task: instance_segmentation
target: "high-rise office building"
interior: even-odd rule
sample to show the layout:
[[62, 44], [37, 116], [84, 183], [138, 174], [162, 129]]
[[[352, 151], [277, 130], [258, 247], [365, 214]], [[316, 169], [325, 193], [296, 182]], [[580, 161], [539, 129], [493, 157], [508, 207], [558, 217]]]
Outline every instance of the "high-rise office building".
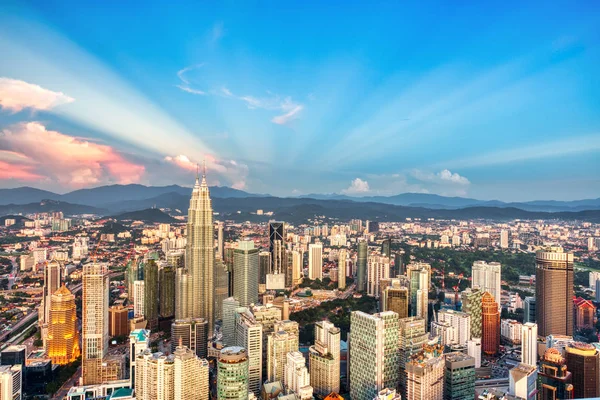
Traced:
[[229, 272], [226, 265], [222, 259], [216, 257], [214, 267], [214, 281], [215, 285], [214, 298], [214, 308], [215, 320], [222, 320], [222, 307], [223, 301], [230, 296], [230, 284], [234, 283], [230, 281], [230, 273], [233, 277], [233, 271]]
[[309, 274], [309, 279], [314, 280], [318, 279], [322, 279], [322, 264], [323, 266], [322, 255], [323, 247], [321, 243], [316, 243], [314, 244], [310, 244], [308, 252], [309, 262], [308, 270]]
[[4, 365], [0, 366], [0, 400], [21, 400], [23, 393], [23, 377], [25, 373], [24, 367], [19, 364], [14, 365]]
[[212, 335], [214, 320], [214, 260], [215, 256], [214, 249], [214, 237], [213, 214], [209, 190], [206, 179], [206, 173], [204, 173], [201, 180], [197, 177], [193, 190], [188, 211], [186, 255], [185, 260], [185, 267], [189, 275], [187, 289], [188, 293], [183, 296], [190, 302], [186, 308], [186, 315], [177, 316], [179, 318], [190, 318], [195, 319], [202, 318], [208, 322], [208, 330]]
[[394, 253], [394, 272], [393, 276], [402, 275], [404, 275], [406, 271], [405, 270], [403, 262], [403, 253], [399, 252], [395, 252], [397, 253]]
[[548, 348], [540, 360], [540, 364], [538, 376], [538, 400], [551, 400], [574, 399], [573, 393], [572, 374], [567, 368], [566, 361], [558, 349], [552, 348]]
[[343, 290], [346, 286], [346, 269], [347, 253], [347, 249], [343, 248], [339, 250], [338, 257], [338, 288]]
[[520, 363], [516, 365], [516, 366], [509, 370], [509, 390], [508, 394], [515, 397], [517, 399], [528, 399], [535, 400], [537, 379], [538, 379], [536, 366]]
[[[450, 309], [441, 309], [437, 314], [437, 323], [446, 323], [450, 327], [448, 334], [447, 340], [445, 344], [456, 344], [462, 346], [466, 346], [467, 342], [471, 339], [471, 317], [468, 313], [460, 312]], [[432, 322], [433, 325], [436, 322]]]
[[108, 331], [109, 279], [106, 265], [95, 262], [83, 264], [82, 285], [82, 384], [86, 385], [102, 383], [102, 362], [107, 353], [109, 336]]
[[247, 349], [248, 363], [248, 385], [249, 391], [253, 392], [257, 397], [260, 396], [262, 381], [263, 347], [263, 328], [261, 324], [257, 322], [252, 314], [246, 307], [238, 308], [238, 312], [235, 313], [236, 324], [235, 329], [235, 341], [237, 346]]
[[600, 397], [600, 354], [596, 347], [587, 343], [578, 342], [568, 343], [566, 349], [566, 362], [567, 368], [572, 374], [572, 382], [574, 389], [574, 398], [578, 399]]
[[129, 368], [130, 386], [135, 389], [135, 380], [136, 374], [135, 372], [137, 356], [149, 349], [150, 343], [150, 331], [145, 329], [135, 329], [130, 332], [129, 337]]
[[124, 336], [128, 335], [130, 331], [129, 326], [128, 314], [129, 310], [122, 305], [117, 305], [109, 307], [109, 337], [115, 337]]
[[162, 353], [153, 353], [148, 349], [136, 356], [135, 365], [135, 391], [136, 399], [142, 400], [165, 399], [173, 399], [174, 387], [174, 370], [173, 355], [167, 356]]
[[175, 319], [184, 320], [190, 312], [189, 307], [191, 304], [191, 292], [192, 278], [187, 268], [183, 267], [176, 268], [175, 297]]
[[383, 291], [382, 308], [383, 311], [392, 311], [397, 313], [400, 319], [408, 317], [409, 295], [409, 288], [401, 286], [401, 281], [398, 279], [392, 279], [389, 285], [385, 287]]
[[500, 231], [500, 247], [504, 249], [508, 248], [509, 244], [509, 231], [504, 229]]
[[412, 356], [422, 350], [424, 345], [428, 343], [428, 334], [425, 319], [418, 317], [406, 317], [408, 318], [399, 319], [399, 359], [398, 363], [399, 367], [399, 373], [400, 385], [405, 398], [406, 396], [406, 388], [407, 386], [405, 368], [406, 364]]
[[143, 314], [147, 322], [148, 329], [153, 330], [158, 327], [159, 303], [159, 276], [158, 265], [154, 259], [149, 259], [146, 265], [144, 275], [144, 303]]
[[361, 241], [358, 243], [357, 254], [357, 291], [362, 292], [366, 291], [367, 287], [367, 267], [368, 249], [368, 245], [366, 241]]
[[295, 398], [301, 400], [313, 400], [313, 389], [311, 386], [311, 378], [306, 365], [306, 360], [302, 354], [298, 351], [295, 351], [287, 353], [283, 386], [286, 390], [286, 392], [295, 394]]
[[471, 317], [471, 337], [476, 338], [481, 338], [482, 334], [482, 300], [483, 292], [478, 288], [468, 288], [461, 293], [462, 305], [462, 311], [468, 313]]
[[423, 318], [427, 326], [428, 322], [428, 295], [431, 282], [431, 266], [427, 263], [412, 263], [407, 266], [407, 275], [410, 280], [410, 288], [411, 308], [410, 312], [411, 316], [417, 316]]
[[284, 373], [284, 367], [286, 363], [286, 354], [292, 351], [298, 351], [299, 347], [299, 327], [297, 322], [287, 320], [275, 322], [274, 331], [268, 335], [267, 342], [267, 378], [270, 382], [279, 381], [283, 381]]
[[207, 360], [199, 358], [194, 352], [186, 347], [178, 346], [173, 354], [174, 374], [174, 382], [173, 386], [174, 390], [173, 400], [185, 400], [189, 399], [206, 400], [210, 399], [209, 378], [209, 364]]
[[389, 238], [385, 238], [387, 239], [383, 239], [382, 244], [382, 249], [381, 254], [386, 257], [389, 258], [391, 257], [391, 239]]
[[482, 350], [484, 353], [492, 355], [497, 353], [500, 345], [500, 314], [498, 305], [491, 294], [489, 292], [485, 292], [482, 297]]
[[254, 247], [254, 242], [250, 240], [248, 241], [239, 241], [238, 246], [234, 251], [234, 286], [233, 297], [237, 299], [242, 307], [247, 307], [258, 302], [259, 260], [259, 250]]
[[523, 324], [521, 331], [522, 358], [522, 363], [534, 366], [538, 365], [537, 364], [537, 350], [538, 352], [537, 343], [538, 335], [537, 328], [537, 324], [528, 322], [528, 323]]
[[217, 224], [217, 255], [222, 261], [224, 258], [224, 224], [221, 220]]
[[529, 296], [524, 299], [523, 303], [524, 313], [524, 323], [536, 323], [536, 300], [535, 296]]
[[134, 281], [134, 299], [133, 303], [134, 307], [134, 316], [138, 317], [140, 316], [144, 317], [145, 308], [144, 303], [146, 298], [145, 295], [145, 281], [141, 280]]
[[445, 360], [443, 354], [443, 346], [439, 345], [424, 346], [423, 350], [412, 356], [406, 364], [405, 369], [407, 387], [405, 399], [410, 400], [442, 400], [444, 393]]
[[374, 399], [380, 391], [386, 388], [394, 388], [398, 386], [399, 380], [398, 358], [399, 350], [399, 342], [398, 335], [399, 329], [398, 314], [389, 311], [371, 315], [355, 310], [351, 315], [350, 366], [350, 394], [353, 399]]
[[380, 282], [383, 280], [387, 280], [391, 277], [389, 276], [390, 268], [390, 258], [383, 256], [371, 256], [368, 261], [368, 278], [367, 291], [368, 295], [373, 296], [379, 298], [380, 292]]
[[475, 368], [480, 368], [481, 366], [481, 357], [482, 353], [481, 344], [481, 338], [473, 338], [467, 342], [467, 354], [475, 359]]
[[236, 328], [235, 326], [236, 322], [236, 310], [240, 307], [240, 303], [237, 299], [233, 297], [229, 297], [223, 301], [222, 322], [221, 328], [222, 336], [222, 342], [224, 346], [234, 346], [236, 342], [235, 336]]
[[497, 304], [501, 305], [501, 264], [496, 262], [474, 261], [472, 268], [472, 287], [479, 287], [484, 292], [489, 292], [493, 297]]
[[179, 344], [193, 350], [197, 356], [201, 358], [206, 358], [208, 351], [208, 335], [209, 331], [208, 326], [208, 321], [201, 318], [187, 318], [189, 319], [175, 320], [171, 326], [171, 351], [174, 352]]
[[472, 400], [475, 392], [475, 359], [472, 357], [461, 352], [452, 352], [444, 354], [445, 360], [445, 377], [444, 400]]
[[75, 297], [64, 285], [52, 294], [50, 304], [50, 310], [48, 322], [47, 351], [48, 356], [54, 365], [63, 365], [74, 361], [80, 356], [79, 339], [75, 301]]
[[266, 285], [266, 276], [270, 273], [271, 263], [271, 253], [269, 252], [263, 251], [259, 253], [259, 285]]
[[175, 314], [175, 269], [169, 265], [160, 269], [159, 274], [158, 301], [159, 301], [158, 312], [159, 317], [164, 319], [173, 318]]
[[248, 400], [249, 393], [248, 386], [248, 359], [246, 349], [235, 346], [223, 348], [220, 353], [217, 363], [217, 400]]
[[314, 394], [323, 397], [332, 392], [339, 393], [340, 389], [340, 329], [336, 327], [331, 323], [327, 321], [323, 321], [315, 323], [315, 344], [309, 348], [310, 370], [310, 380]]
[[62, 265], [57, 260], [52, 260], [44, 265], [44, 281], [42, 301], [42, 305], [40, 308], [40, 324], [49, 321], [51, 298], [52, 294], [61, 287]]
[[562, 335], [573, 336], [573, 254], [564, 252], [561, 247], [551, 247], [536, 252], [536, 316], [538, 327], [538, 335], [545, 337], [549, 335]]
[[[298, 285], [302, 282], [303, 276], [303, 252], [299, 250], [292, 250], [292, 285]], [[344, 284], [345, 286], [345, 279]]]
[[285, 223], [281, 221], [270, 221], [268, 225], [269, 233], [269, 251], [271, 254], [271, 261], [269, 273], [283, 273], [282, 267], [283, 259], [283, 253], [285, 249]]

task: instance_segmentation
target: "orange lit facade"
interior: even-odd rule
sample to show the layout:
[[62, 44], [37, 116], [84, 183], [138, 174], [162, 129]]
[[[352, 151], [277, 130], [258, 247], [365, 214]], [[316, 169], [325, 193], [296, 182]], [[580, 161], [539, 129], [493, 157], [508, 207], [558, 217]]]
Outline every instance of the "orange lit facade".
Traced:
[[75, 297], [64, 285], [52, 294], [49, 315], [47, 345], [47, 353], [53, 364], [58, 365], [63, 365], [75, 361], [80, 354], [79, 339], [77, 328], [77, 322]]
[[596, 308], [590, 300], [586, 300], [580, 297], [574, 299], [574, 307], [573, 312], [575, 329], [589, 328], [593, 328], [595, 326], [595, 322]]
[[500, 341], [500, 316], [499, 307], [493, 296], [489, 292], [485, 292], [482, 298], [482, 351], [486, 354], [492, 355], [498, 352]]

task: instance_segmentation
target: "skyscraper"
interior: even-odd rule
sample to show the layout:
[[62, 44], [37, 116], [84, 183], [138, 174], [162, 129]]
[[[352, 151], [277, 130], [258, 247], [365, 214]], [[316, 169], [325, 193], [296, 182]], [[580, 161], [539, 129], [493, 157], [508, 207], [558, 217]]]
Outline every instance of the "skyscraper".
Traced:
[[394, 255], [394, 276], [400, 275], [404, 275], [405, 274], [405, 270], [402, 258], [404, 253], [398, 252], [397, 251]]
[[248, 384], [248, 359], [246, 349], [235, 346], [223, 348], [220, 353], [217, 363], [217, 400], [247, 400], [249, 395]]
[[173, 318], [175, 314], [175, 269], [171, 266], [166, 266], [159, 270], [159, 286], [158, 290], [159, 296], [158, 295], [159, 305], [159, 316], [164, 319]]
[[50, 310], [48, 324], [47, 351], [48, 356], [54, 365], [63, 365], [74, 361], [78, 358], [80, 353], [79, 342], [79, 336], [77, 328], [77, 321], [75, 297], [64, 285], [57, 290], [51, 295]]
[[407, 385], [406, 378], [406, 372], [405, 368], [407, 363], [413, 355], [421, 351], [428, 340], [428, 336], [425, 319], [418, 317], [408, 317], [399, 320], [399, 360], [398, 362], [400, 378], [400, 385], [405, 398]]
[[10, 366], [6, 365], [0, 366], [0, 400], [21, 400], [22, 396], [24, 368], [20, 364]]
[[407, 389], [405, 399], [410, 400], [443, 400], [444, 390], [445, 360], [443, 354], [443, 346], [438, 345], [426, 346], [419, 352], [413, 355], [406, 364], [406, 375]]
[[315, 322], [315, 344], [309, 348], [310, 370], [310, 381], [315, 395], [325, 396], [331, 392], [339, 393], [340, 389], [340, 329], [336, 327], [331, 323], [327, 321]]
[[437, 323], [447, 323], [450, 328], [449, 332], [448, 341], [444, 344], [456, 344], [462, 346], [466, 346], [469, 339], [471, 339], [471, 317], [468, 313], [460, 312], [450, 309], [441, 309], [437, 314]]
[[141, 280], [134, 281], [134, 299], [133, 303], [134, 307], [134, 316], [138, 317], [139, 316], [144, 316], [145, 308], [144, 304], [145, 300], [145, 281]]
[[177, 347], [173, 354], [174, 372], [174, 400], [185, 400], [189, 399], [206, 400], [210, 399], [209, 378], [209, 364], [207, 360], [199, 358], [194, 352], [186, 347]]
[[562, 335], [573, 336], [573, 254], [564, 252], [561, 247], [551, 247], [536, 252], [536, 315], [538, 327], [538, 335], [545, 337], [549, 335]]
[[222, 342], [224, 346], [231, 346], [235, 345], [236, 341], [235, 336], [236, 329], [235, 325], [236, 321], [236, 310], [240, 307], [240, 303], [237, 299], [233, 297], [229, 297], [223, 301], [222, 322], [221, 330], [222, 334]]
[[537, 324], [528, 322], [528, 323], [523, 324], [521, 331], [522, 357], [522, 363], [525, 364], [535, 366], [537, 365], [537, 343], [538, 333]]
[[107, 273], [106, 265], [94, 262], [83, 265], [82, 284], [82, 381], [84, 385], [102, 383], [102, 361], [107, 352], [109, 335], [108, 334], [109, 277]]
[[382, 307], [383, 311], [392, 311], [397, 313], [400, 319], [408, 317], [409, 291], [407, 287], [402, 287], [399, 279], [392, 279], [391, 284], [384, 289], [383, 296]]
[[283, 381], [286, 391], [296, 394], [295, 398], [299, 398], [301, 400], [313, 400], [313, 389], [310, 383], [310, 375], [306, 366], [306, 360], [301, 352], [295, 351], [287, 353], [287, 361], [285, 366], [284, 383]]
[[41, 335], [45, 349], [47, 346], [46, 340], [48, 331], [49, 316], [51, 305], [51, 296], [61, 285], [61, 275], [62, 267], [60, 263], [54, 259], [49, 262], [45, 263], [44, 272], [44, 284], [42, 294], [42, 301], [38, 313], [38, 323], [41, 328]]
[[475, 359], [472, 357], [461, 352], [453, 352], [444, 354], [445, 360], [445, 377], [444, 400], [471, 400], [474, 398], [475, 386]]
[[[230, 274], [224, 261], [220, 258], [216, 258], [214, 266], [214, 282], [215, 286], [214, 297], [214, 308], [215, 320], [220, 320], [223, 318], [222, 313], [222, 304], [224, 300], [230, 296], [229, 290], [230, 288]], [[231, 274], [233, 274], [232, 270]]]
[[153, 353], [148, 349], [136, 356], [135, 367], [135, 391], [136, 399], [142, 400], [165, 399], [174, 399], [174, 368], [173, 355], [167, 356], [159, 352]]
[[482, 300], [483, 292], [477, 287], [475, 288], [468, 288], [461, 293], [462, 305], [462, 311], [468, 313], [471, 317], [471, 336], [474, 338], [481, 338], [482, 334]]
[[175, 320], [171, 326], [171, 349], [173, 353], [176, 349], [176, 347], [180, 344], [194, 351], [197, 356], [201, 358], [206, 358], [208, 351], [208, 321], [201, 318], [187, 318], [182, 320]]
[[284, 367], [286, 363], [286, 354], [292, 351], [298, 351], [299, 347], [299, 327], [297, 322], [287, 320], [276, 322], [274, 326], [274, 331], [268, 335], [267, 344], [267, 378], [270, 382], [279, 381], [283, 381], [284, 371]]
[[525, 297], [523, 304], [524, 310], [524, 323], [530, 322], [531, 323], [536, 323], [536, 297], [534, 296], [527, 296], [529, 297]]
[[367, 286], [367, 265], [368, 249], [368, 245], [366, 241], [362, 241], [358, 243], [357, 256], [357, 291], [362, 292], [366, 291]]
[[351, 315], [350, 376], [350, 394], [353, 399], [374, 399], [382, 389], [397, 387], [399, 382], [398, 356], [399, 348], [398, 334], [399, 330], [397, 313], [391, 312], [384, 312], [372, 315], [355, 310]]
[[217, 255], [222, 261], [224, 258], [224, 225], [222, 221], [217, 222]]
[[263, 332], [262, 325], [255, 320], [251, 312], [246, 307], [240, 307], [235, 314], [236, 323], [235, 324], [235, 345], [247, 349], [248, 363], [248, 385], [249, 391], [253, 392], [258, 397], [260, 394], [262, 382], [263, 346]]
[[271, 253], [264, 251], [259, 253], [259, 285], [266, 285], [266, 276], [270, 273], [271, 263]]
[[271, 254], [271, 264], [269, 273], [283, 273], [282, 265], [283, 261], [283, 253], [285, 249], [285, 223], [280, 221], [270, 221], [268, 226], [269, 228], [269, 251]]
[[472, 287], [479, 287], [484, 292], [489, 292], [493, 297], [497, 304], [501, 305], [501, 264], [496, 262], [474, 261], [472, 268]]
[[346, 270], [347, 250], [343, 248], [339, 250], [338, 259], [338, 288], [343, 290], [346, 286]]
[[187, 231], [187, 239], [185, 265], [191, 279], [191, 285], [187, 285], [191, 293], [186, 296], [191, 303], [187, 308], [187, 314], [182, 318], [202, 318], [208, 322], [208, 330], [212, 335], [214, 320], [214, 303], [213, 299], [214, 287], [214, 240], [213, 213], [208, 185], [206, 179], [206, 173], [204, 173], [201, 181], [197, 178], [193, 189], [188, 212]]
[[368, 280], [367, 291], [368, 295], [373, 296], [379, 298], [380, 291], [380, 281], [389, 279], [390, 263], [389, 265], [390, 258], [383, 256], [371, 256], [368, 261]]
[[538, 400], [550, 400], [573, 399], [572, 373], [568, 371], [565, 358], [561, 355], [560, 351], [554, 348], [548, 348], [540, 360], [540, 365], [538, 377]]
[[572, 382], [574, 389], [574, 398], [578, 399], [600, 397], [600, 355], [595, 346], [587, 343], [578, 342], [568, 343], [566, 349], [566, 362], [567, 368], [572, 374]]
[[484, 292], [482, 299], [482, 350], [484, 353], [492, 355], [497, 353], [500, 343], [500, 314], [498, 305], [491, 294], [488, 292]]
[[428, 326], [428, 295], [431, 282], [431, 268], [430, 264], [418, 262], [419, 263], [412, 263], [407, 266], [407, 274], [410, 281], [411, 316], [417, 316], [423, 318]]
[[[292, 250], [292, 285], [298, 285], [302, 282], [303, 276], [303, 252], [299, 250]], [[345, 284], [345, 276], [344, 278], [344, 286]]]
[[389, 258], [391, 257], [391, 239], [389, 238], [385, 238], [387, 239], [383, 239], [382, 244], [382, 249], [381, 254], [386, 257]]
[[500, 231], [500, 247], [504, 249], [507, 248], [508, 248], [509, 240], [509, 231], [504, 229]]
[[241, 306], [245, 307], [258, 302], [259, 258], [259, 250], [254, 247], [254, 241], [239, 241], [238, 246], [234, 251], [234, 288], [233, 297], [239, 301]]
[[148, 329], [153, 330], [158, 327], [158, 313], [159, 303], [158, 298], [159, 286], [158, 277], [159, 279], [158, 265], [154, 259], [149, 259], [145, 267], [144, 276], [144, 301], [143, 314], [147, 322]]
[[322, 279], [322, 267], [323, 263], [322, 258], [322, 253], [323, 247], [321, 243], [309, 244], [309, 246], [309, 279], [314, 280], [318, 279]]

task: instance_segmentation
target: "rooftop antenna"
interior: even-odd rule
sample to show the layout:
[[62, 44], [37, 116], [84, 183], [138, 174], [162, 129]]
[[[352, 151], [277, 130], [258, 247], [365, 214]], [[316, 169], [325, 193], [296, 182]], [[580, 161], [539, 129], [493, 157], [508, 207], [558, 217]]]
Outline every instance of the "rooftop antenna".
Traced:
[[203, 163], [203, 176], [205, 179], [206, 175], [206, 161], [204, 158]]

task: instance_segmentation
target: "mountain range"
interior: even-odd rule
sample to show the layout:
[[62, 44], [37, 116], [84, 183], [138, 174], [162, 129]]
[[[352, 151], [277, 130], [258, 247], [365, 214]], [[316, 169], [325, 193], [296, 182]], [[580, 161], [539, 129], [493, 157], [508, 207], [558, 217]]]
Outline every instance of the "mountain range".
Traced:
[[[342, 195], [313, 195], [298, 197], [277, 197], [250, 193], [226, 187], [210, 187], [214, 210], [228, 219], [240, 221], [259, 221], [275, 218], [293, 223], [300, 223], [314, 217], [323, 215], [343, 220], [354, 218], [377, 220], [400, 221], [406, 218], [424, 218], [463, 219], [472, 218], [495, 219], [579, 219], [600, 222], [600, 199], [572, 201], [537, 201], [518, 203], [507, 203], [499, 201], [487, 201], [458, 197], [447, 197], [429, 194], [409, 193], [390, 196], [353, 197]], [[140, 219], [155, 222], [168, 220], [158, 213], [153, 214], [149, 209], [163, 208], [171, 215], [186, 215], [192, 188], [174, 185], [157, 187], [138, 185], [113, 185], [77, 190], [63, 195], [28, 187], [12, 189], [0, 189], [0, 215], [53, 211], [62, 211], [67, 215], [90, 213], [105, 216], [115, 216], [117, 220]], [[274, 212], [273, 216], [260, 216], [255, 213], [259, 209]], [[140, 215], [134, 212], [145, 211]]]

